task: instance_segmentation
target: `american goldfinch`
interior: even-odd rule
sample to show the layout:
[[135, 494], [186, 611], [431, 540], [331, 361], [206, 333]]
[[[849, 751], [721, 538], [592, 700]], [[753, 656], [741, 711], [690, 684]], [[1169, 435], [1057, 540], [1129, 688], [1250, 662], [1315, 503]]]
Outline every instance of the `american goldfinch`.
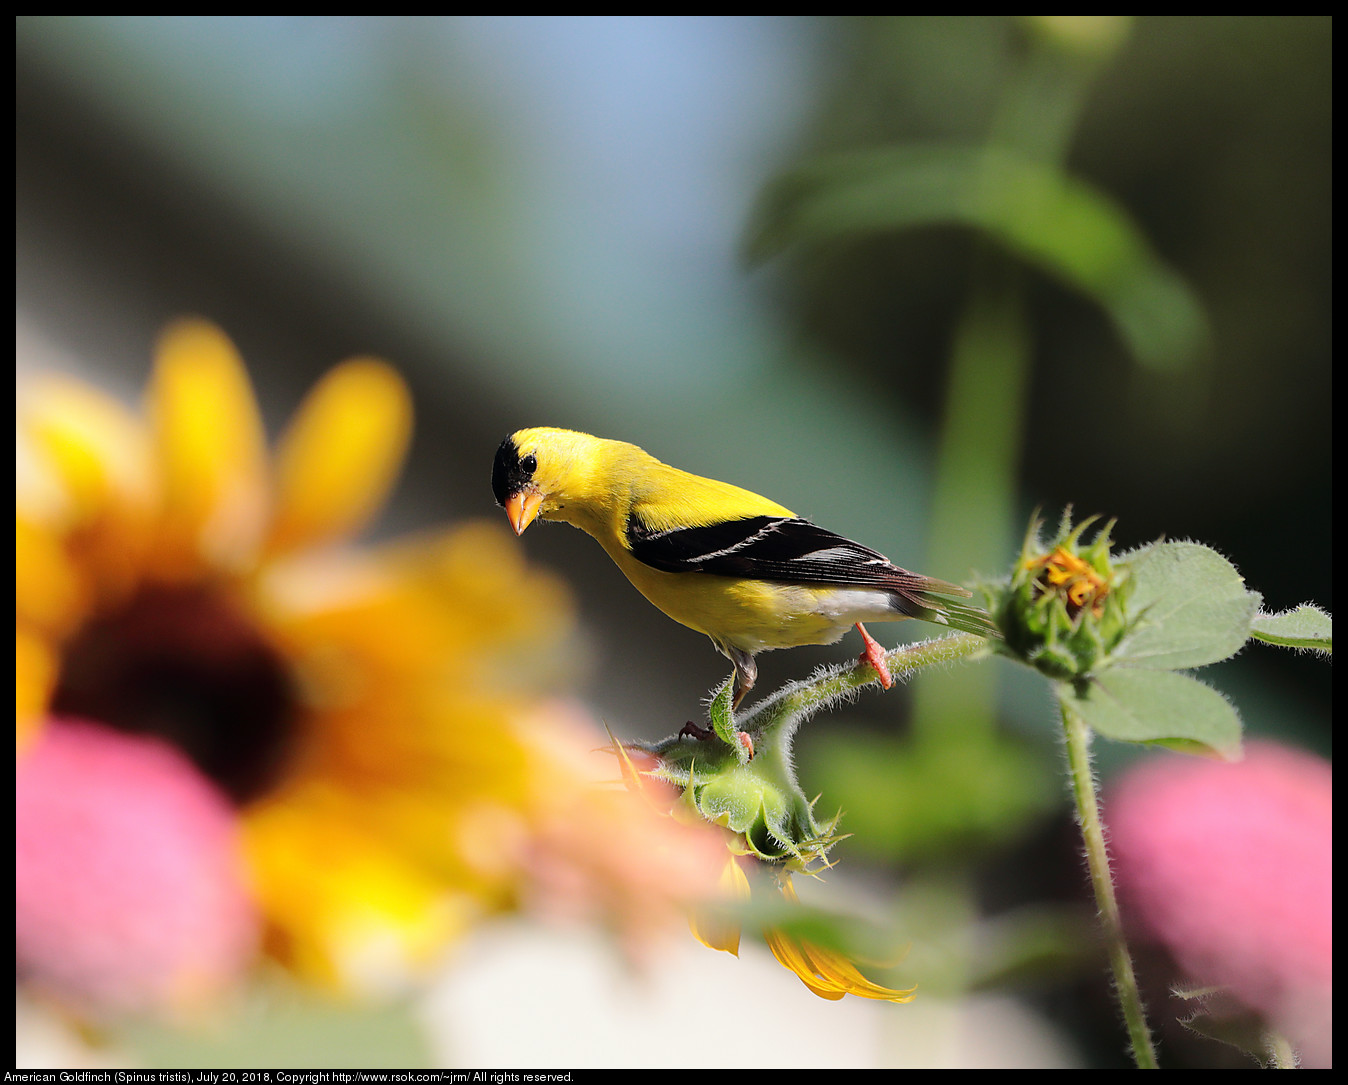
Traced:
[[861, 623], [916, 618], [983, 635], [996, 635], [985, 613], [975, 606], [938, 599], [934, 595], [970, 596], [962, 587], [903, 570], [875, 551], [819, 527], [769, 499], [727, 483], [700, 477], [664, 464], [635, 445], [556, 428], [528, 428], [506, 437], [497, 450], [491, 479], [494, 495], [518, 535], [536, 519], [565, 521], [593, 536], [637, 589], [669, 617], [708, 636], [735, 667], [735, 705], [753, 688], [757, 673], [755, 654], [770, 649], [834, 643], [854, 625], [866, 641], [862, 658], [871, 661], [885, 689], [892, 683], [881, 649]]

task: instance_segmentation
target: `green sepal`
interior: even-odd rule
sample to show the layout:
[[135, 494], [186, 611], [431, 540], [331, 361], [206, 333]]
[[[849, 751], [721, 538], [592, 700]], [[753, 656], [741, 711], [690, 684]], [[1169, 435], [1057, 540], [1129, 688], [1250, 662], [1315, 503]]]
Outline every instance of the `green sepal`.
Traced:
[[745, 849], [764, 861], [789, 863], [794, 869], [805, 871], [817, 864], [827, 865], [827, 851], [840, 837], [835, 833], [838, 817], [822, 823], [814, 817], [814, 803], [807, 799], [790, 768], [789, 746], [785, 751], [770, 741], [761, 742], [758, 757], [742, 762], [738, 742], [734, 746], [682, 733], [657, 743], [633, 745], [657, 758], [657, 765], [647, 773], [683, 789], [682, 804], [702, 819], [724, 827], [743, 838]]
[[732, 768], [705, 783], [696, 793], [696, 806], [704, 818], [743, 836], [755, 854], [762, 854], [766, 849], [769, 858], [777, 858], [794, 848], [788, 828], [789, 804], [787, 797], [775, 783], [765, 779], [745, 765]]
[[748, 749], [741, 744], [738, 737], [739, 731], [734, 722], [732, 704], [733, 676], [717, 689], [708, 705], [708, 714], [713, 730], [719, 738], [734, 750], [741, 764], [749, 759]]

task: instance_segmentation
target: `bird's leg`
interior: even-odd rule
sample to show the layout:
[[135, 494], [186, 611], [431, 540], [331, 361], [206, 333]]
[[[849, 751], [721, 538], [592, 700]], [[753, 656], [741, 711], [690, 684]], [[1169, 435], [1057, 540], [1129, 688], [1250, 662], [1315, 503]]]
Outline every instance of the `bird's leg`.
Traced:
[[[732, 646], [726, 646], [724, 650], [733, 663], [735, 670], [735, 686], [732, 702], [732, 711], [736, 709], [755, 684], [757, 673], [756, 661], [752, 655]], [[752, 738], [747, 732], [737, 731], [737, 739], [747, 752], [750, 760], [755, 754]]]
[[886, 690], [892, 687], [893, 680], [884, 657], [885, 649], [876, 641], [872, 638], [861, 623], [856, 623], [856, 628], [865, 641], [865, 649], [858, 659], [868, 662], [877, 673], [881, 686]]
[[757, 675], [757, 665], [753, 656], [739, 649], [727, 646], [724, 650], [733, 663], [735, 671], [735, 688], [731, 707], [736, 709], [755, 684]]

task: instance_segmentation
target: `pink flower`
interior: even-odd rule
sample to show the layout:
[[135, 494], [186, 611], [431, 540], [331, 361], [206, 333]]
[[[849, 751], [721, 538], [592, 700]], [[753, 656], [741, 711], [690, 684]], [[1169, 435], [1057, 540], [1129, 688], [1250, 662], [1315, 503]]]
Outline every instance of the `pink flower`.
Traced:
[[1111, 792], [1105, 809], [1125, 917], [1149, 937], [1165, 946], [1193, 984], [1219, 985], [1290, 1038], [1308, 1065], [1330, 1065], [1332, 1058], [1332, 767], [1315, 755], [1266, 743], [1251, 743], [1242, 762], [1225, 763], [1167, 754], [1146, 762], [1124, 777]]
[[236, 834], [236, 817], [225, 799], [182, 753], [159, 739], [127, 734], [81, 720], [51, 719], [30, 748], [20, 753], [16, 767], [16, 953], [18, 974], [42, 990], [81, 1008], [110, 1010], [189, 1009], [233, 981], [256, 953], [257, 917], [245, 887]]

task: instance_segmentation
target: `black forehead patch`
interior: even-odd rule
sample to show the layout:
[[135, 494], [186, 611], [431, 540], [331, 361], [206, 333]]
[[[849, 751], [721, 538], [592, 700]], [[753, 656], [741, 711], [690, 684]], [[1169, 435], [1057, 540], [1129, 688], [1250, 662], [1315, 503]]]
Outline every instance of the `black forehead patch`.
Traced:
[[496, 453], [492, 473], [492, 489], [497, 504], [503, 506], [508, 498], [522, 489], [531, 479], [536, 466], [536, 460], [532, 455], [525, 457], [522, 461], [512, 436], [503, 440]]

